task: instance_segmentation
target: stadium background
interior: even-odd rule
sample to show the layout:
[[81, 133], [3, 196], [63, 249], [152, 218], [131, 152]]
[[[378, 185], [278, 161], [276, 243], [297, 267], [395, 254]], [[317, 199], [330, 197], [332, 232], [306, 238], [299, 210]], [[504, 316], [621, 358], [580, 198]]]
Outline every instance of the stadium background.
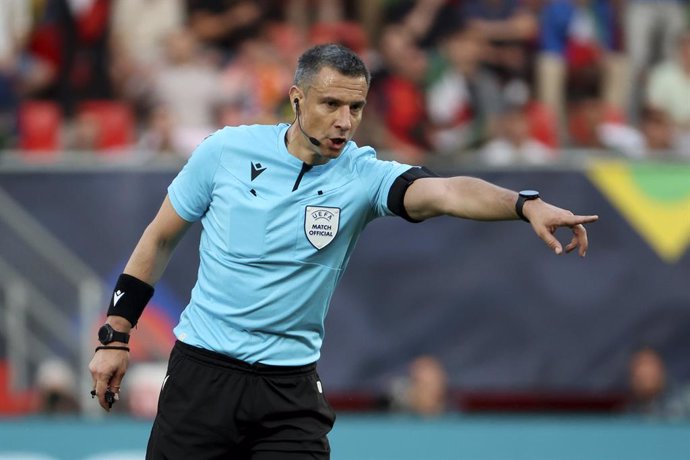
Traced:
[[[592, 246], [586, 258], [553, 256], [523, 223], [482, 223], [439, 219], [414, 226], [392, 217], [375, 222], [363, 236], [331, 306], [320, 372], [327, 392], [345, 414], [354, 412], [364, 418], [345, 415], [339, 423], [344, 445], [338, 458], [456, 458], [455, 453], [473, 454], [478, 441], [450, 442], [448, 436], [506, 437], [506, 444], [484, 458], [503, 458], [515, 448], [527, 450], [524, 458], [580, 458], [564, 451], [553, 457], [548, 453], [562, 442], [582, 441], [596, 458], [616, 458], [617, 449], [632, 450], [625, 458], [652, 458], [641, 454], [651, 445], [664, 446], [667, 459], [683, 458], [689, 426], [686, 420], [650, 420], [625, 417], [622, 404], [627, 390], [627, 365], [632, 352], [643, 343], [662, 351], [673, 379], [688, 381], [690, 294], [686, 278], [690, 270], [688, 217], [690, 169], [687, 165], [593, 160], [578, 167], [525, 170], [471, 168], [443, 172], [472, 174], [515, 189], [527, 184], [542, 190], [545, 196], [578, 212], [598, 212], [602, 220], [590, 228]], [[80, 386], [83, 397], [91, 384], [83, 363], [90, 358], [94, 332], [102, 320], [104, 301], [89, 306], [87, 316], [78, 307], [74, 285], [60, 281], [60, 272], [25, 240], [36, 235], [31, 225], [11, 226], [16, 206], [93, 271], [106, 287], [119, 274], [131, 247], [158, 206], [175, 168], [75, 167], [57, 172], [53, 166], [6, 167], [0, 177], [5, 203], [1, 249], [22, 284], [50, 299], [75, 299], [55, 304], [67, 321], [67, 329], [53, 329], [37, 322], [47, 307], [28, 298], [24, 311], [4, 302], [4, 324], [24, 324], [28, 329], [14, 336], [6, 329], [2, 352], [4, 366], [15, 363], [25, 382], [3, 375], [0, 405], [9, 415], [31, 414], [31, 383], [45, 350], [69, 360], [84, 383]], [[447, 419], [426, 421], [399, 415], [374, 418], [363, 416], [368, 411], [382, 413], [377, 401], [394, 377], [403, 375], [410, 360], [421, 353], [437, 356], [447, 369], [455, 398]], [[196, 230], [179, 247], [135, 336], [134, 363], [164, 360], [172, 340], [169, 330], [186, 301], [196, 273]], [[6, 449], [50, 453], [57, 459], [61, 450], [47, 444], [54, 423], [66, 424], [58, 434], [65, 437], [98, 427], [124, 431], [135, 447], [145, 440], [148, 413], [126, 400], [138, 422], [98, 420], [93, 413], [82, 420], [9, 419], [0, 424], [0, 445]], [[401, 453], [390, 456], [382, 447], [378, 457], [357, 456], [357, 439], [367, 440], [377, 429], [393, 438]], [[425, 457], [402, 440], [419, 436], [428, 429], [426, 444], [439, 448]], [[619, 197], [635, 197], [634, 205], [665, 212], [666, 220], [652, 213], [636, 216]], [[131, 383], [129, 398], [139, 389], [149, 398], [161, 382], [154, 377], [150, 386]], [[64, 446], [80, 445], [85, 457], [96, 437], [81, 436]], [[26, 351], [23, 362], [10, 362], [14, 355], [7, 345]], [[10, 278], [3, 277], [3, 299], [7, 299]], [[554, 436], [553, 447], [543, 445], [542, 435]], [[510, 437], [511, 428], [525, 436], [519, 440]], [[525, 417], [546, 411], [551, 417]], [[560, 420], [552, 414], [577, 414]], [[22, 311], [26, 318], [10, 317]], [[503, 418], [494, 412], [514, 414]]]
[[[519, 156], [499, 164], [483, 148], [502, 136], [484, 119], [514, 111], [515, 98], [492, 115], [474, 100], [454, 122], [457, 149], [434, 149], [433, 139], [419, 140], [419, 127], [431, 121], [405, 110], [433, 92], [411, 94], [396, 80], [385, 80], [397, 70], [388, 62], [389, 72], [377, 72], [378, 94], [397, 94], [400, 99], [372, 99], [360, 137], [376, 146], [382, 157], [426, 164], [443, 175], [471, 174], [513, 189], [536, 188], [550, 201], [579, 213], [598, 213], [601, 220], [589, 228], [591, 247], [586, 258], [553, 256], [523, 222], [481, 223], [441, 218], [415, 226], [394, 218], [380, 219], [365, 232], [331, 305], [320, 369], [327, 395], [341, 415], [333, 433], [334, 459], [650, 459], [690, 459], [690, 418], [629, 413], [628, 367], [633, 352], [646, 345], [662, 354], [670, 382], [690, 389], [690, 170], [686, 150], [655, 151], [626, 143], [636, 131], [648, 136], [630, 106], [630, 118], [591, 116], [602, 126], [613, 121], [621, 142], [605, 143], [590, 136], [598, 128], [574, 104], [564, 121], [542, 116], [529, 120], [549, 132], [531, 134], [554, 142], [547, 157]], [[160, 204], [166, 189], [196, 141], [212, 128], [177, 125], [184, 139], [159, 139], [157, 112], [114, 85], [105, 93], [100, 58], [110, 32], [108, 1], [14, 1], [0, 4], [0, 58], [6, 35], [22, 22], [10, 14], [31, 4], [37, 35], [20, 53], [16, 70], [0, 64], [0, 180], [0, 460], [142, 459], [164, 363], [173, 340], [170, 330], [188, 298], [197, 268], [198, 225], [181, 243], [137, 330], [123, 399], [106, 418], [87, 395], [92, 385], [86, 368], [111, 287], [138, 238]], [[430, 418], [389, 410], [392, 384], [408, 374], [410, 361], [422, 354], [437, 357], [447, 373], [450, 391], [446, 413]], [[283, 92], [275, 92], [281, 71], [237, 58], [247, 75], [228, 73], [231, 84], [262, 99], [229, 104], [225, 120], [244, 122], [286, 120]], [[312, 27], [310, 41], [341, 40], [385, 61], [385, 43], [365, 34], [384, 35], [370, 15], [352, 24], [352, 6], [377, 2], [295, 0], [284, 5], [343, 6], [342, 23]], [[61, 15], [38, 14], [81, 3], [82, 22], [67, 24], [81, 33], [60, 44], [88, 62], [65, 73], [60, 66], [81, 61], [51, 61], [51, 37], [65, 39]], [[48, 410], [44, 398], [45, 383], [66, 386], [76, 399], [66, 414]], [[52, 87], [32, 89], [43, 57], [59, 69]], [[611, 52], [625, 57], [620, 17], [613, 15]], [[529, 5], [537, 14], [553, 1], [502, 2], [506, 5]], [[283, 41], [274, 63], [300, 48], [294, 42]], [[427, 36], [424, 52], [433, 55], [442, 47]], [[531, 100], [517, 104], [528, 112], [539, 102], [536, 87]], [[623, 1], [594, 1], [621, 13]], [[226, 2], [276, 7], [279, 2]], [[450, 0], [445, 6], [483, 4]], [[119, 75], [130, 83], [141, 74]], [[433, 3], [389, 1], [386, 5]], [[258, 34], [250, 32], [245, 39], [254, 44]], [[175, 66], [160, 69], [175, 74]]]

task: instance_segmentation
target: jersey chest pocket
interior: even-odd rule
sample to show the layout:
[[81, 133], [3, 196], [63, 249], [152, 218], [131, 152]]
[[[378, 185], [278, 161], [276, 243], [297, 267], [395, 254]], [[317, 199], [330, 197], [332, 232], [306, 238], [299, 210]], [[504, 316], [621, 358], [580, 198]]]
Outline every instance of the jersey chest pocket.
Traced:
[[227, 184], [228, 192], [225, 196], [227, 213], [226, 221], [227, 229], [226, 235], [227, 251], [230, 256], [245, 259], [255, 259], [263, 257], [265, 249], [265, 242], [268, 208], [267, 201], [253, 194], [251, 188], [235, 178]]

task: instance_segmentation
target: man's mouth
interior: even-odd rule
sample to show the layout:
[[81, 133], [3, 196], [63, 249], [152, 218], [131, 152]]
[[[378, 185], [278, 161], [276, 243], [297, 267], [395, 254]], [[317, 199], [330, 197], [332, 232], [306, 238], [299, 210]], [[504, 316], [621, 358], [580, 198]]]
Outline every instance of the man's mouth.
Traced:
[[332, 147], [337, 149], [341, 149], [346, 143], [348, 141], [344, 138], [337, 137], [339, 138], [331, 138], [329, 139]]

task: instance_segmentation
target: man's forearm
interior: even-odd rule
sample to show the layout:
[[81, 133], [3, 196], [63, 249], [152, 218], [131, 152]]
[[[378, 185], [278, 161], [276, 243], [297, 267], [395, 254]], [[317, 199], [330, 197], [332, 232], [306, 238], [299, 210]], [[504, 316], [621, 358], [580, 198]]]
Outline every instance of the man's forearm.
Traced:
[[172, 255], [173, 250], [177, 242], [169, 240], [156, 234], [151, 225], [144, 232], [125, 267], [123, 272], [153, 286], [160, 279]]
[[[168, 241], [156, 235], [150, 225], [143, 234], [133, 252], [124, 270], [124, 274], [129, 275], [144, 283], [153, 286], [160, 278], [171, 257], [176, 241]], [[116, 330], [124, 332], [129, 332], [133, 325], [132, 322], [137, 320], [131, 318], [127, 319], [128, 314], [122, 313], [121, 317], [117, 313], [109, 312], [108, 321]], [[144, 307], [145, 298], [139, 307], [141, 310], [137, 309], [138, 313], [135, 318], [140, 314]], [[137, 284], [143, 288], [145, 284]]]
[[460, 176], [448, 178], [445, 214], [457, 217], [479, 220], [509, 220], [516, 219], [515, 204], [518, 197], [516, 192], [500, 187], [478, 178]]
[[[135, 325], [149, 300], [153, 294], [153, 287], [162, 275], [172, 255], [174, 249], [190, 224], [179, 216], [174, 209], [167, 195], [157, 215], [144, 231], [115, 287], [108, 313], [108, 322], [115, 327], [115, 323], [121, 319]], [[116, 329], [123, 331], [121, 327]]]

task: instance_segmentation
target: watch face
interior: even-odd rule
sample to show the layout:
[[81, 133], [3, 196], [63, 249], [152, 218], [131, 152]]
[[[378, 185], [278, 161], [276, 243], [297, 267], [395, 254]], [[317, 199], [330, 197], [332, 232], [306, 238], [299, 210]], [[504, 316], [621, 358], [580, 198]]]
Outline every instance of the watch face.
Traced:
[[112, 329], [108, 326], [110, 325], [104, 325], [99, 329], [98, 334], [98, 339], [101, 343], [105, 344], [112, 341]]
[[519, 195], [527, 199], [531, 199], [538, 198], [539, 196], [539, 192], [534, 190], [522, 190], [524, 191], [520, 191]]

